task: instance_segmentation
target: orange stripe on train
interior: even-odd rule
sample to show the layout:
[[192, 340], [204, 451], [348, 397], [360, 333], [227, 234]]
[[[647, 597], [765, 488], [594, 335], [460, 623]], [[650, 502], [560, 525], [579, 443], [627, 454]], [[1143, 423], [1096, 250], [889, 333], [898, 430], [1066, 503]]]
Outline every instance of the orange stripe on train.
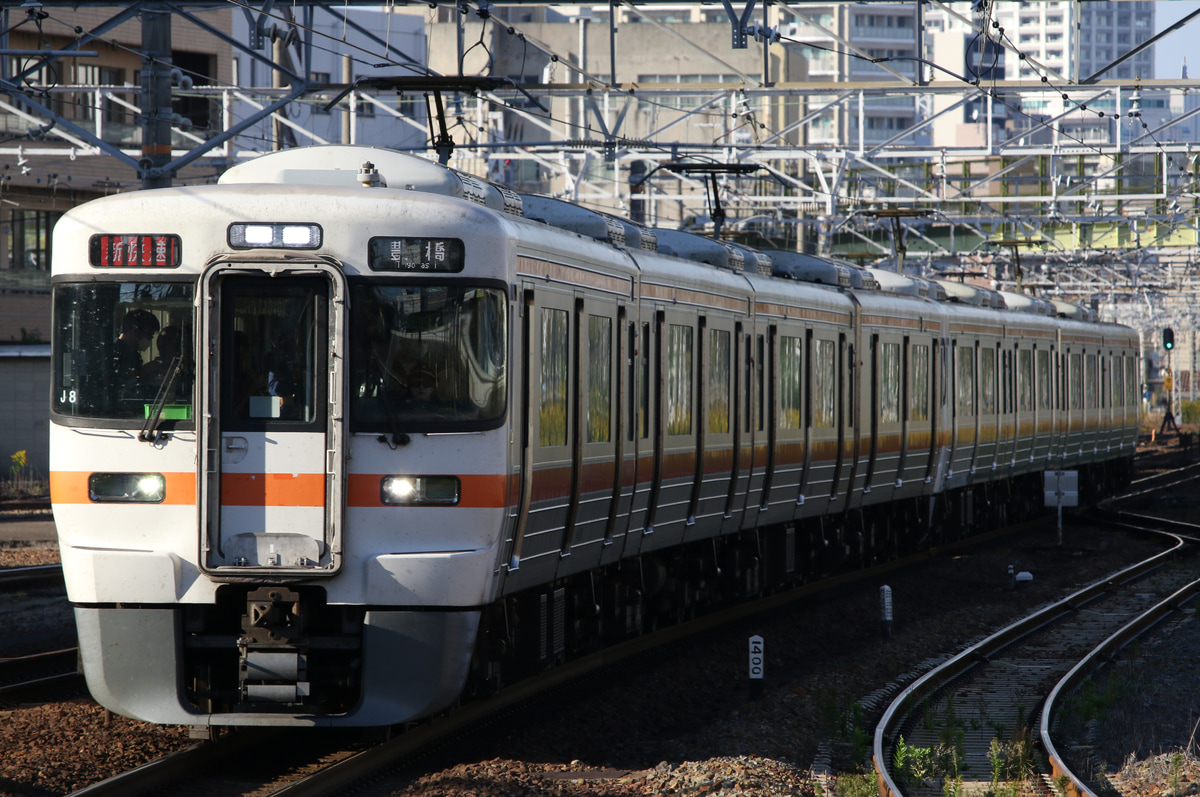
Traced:
[[275, 506], [298, 507], [325, 507], [326, 474], [234, 473], [222, 473], [221, 478], [221, 505], [226, 506]]
[[[50, 489], [52, 502], [58, 504], [84, 504], [91, 503], [88, 486], [88, 480], [93, 471], [51, 471], [50, 476]], [[163, 473], [166, 483], [165, 497], [161, 504], [172, 505], [196, 505], [196, 477], [194, 472], [187, 472], [169, 472]]]
[[[509, 487], [509, 478], [502, 474], [464, 475], [458, 475], [461, 484], [460, 501], [456, 506], [462, 508], [503, 508], [507, 506], [506, 491]], [[378, 508], [385, 507], [380, 498], [380, 483], [386, 474], [352, 474], [348, 477], [347, 506], [354, 508]]]

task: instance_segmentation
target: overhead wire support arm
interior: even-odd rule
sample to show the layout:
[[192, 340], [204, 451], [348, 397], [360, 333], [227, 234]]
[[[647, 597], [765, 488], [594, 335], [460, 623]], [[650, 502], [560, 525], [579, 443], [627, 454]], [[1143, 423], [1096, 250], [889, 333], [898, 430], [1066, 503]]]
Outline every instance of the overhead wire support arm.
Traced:
[[735, 10], [730, 0], [721, 0], [733, 26], [732, 37], [732, 49], [746, 49], [748, 45], [748, 35], [747, 26], [758, 0], [749, 0], [740, 16]]
[[685, 175], [700, 175], [705, 178], [706, 191], [711, 190], [710, 204], [714, 226], [713, 239], [719, 241], [726, 216], [725, 210], [721, 204], [717, 176], [721, 174], [748, 175], [758, 171], [762, 167], [756, 163], [690, 163], [670, 161], [660, 164], [649, 171], [633, 186], [643, 186], [653, 174], [660, 170], [666, 170]]

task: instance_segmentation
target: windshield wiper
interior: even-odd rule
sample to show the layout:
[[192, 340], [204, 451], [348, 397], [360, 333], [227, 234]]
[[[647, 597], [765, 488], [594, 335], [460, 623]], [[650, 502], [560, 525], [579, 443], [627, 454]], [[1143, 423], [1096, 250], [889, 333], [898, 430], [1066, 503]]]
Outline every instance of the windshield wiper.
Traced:
[[386, 435], [380, 435], [377, 440], [387, 443], [392, 450], [396, 450], [399, 446], [408, 445], [412, 441], [409, 435], [399, 430], [399, 426], [394, 409], [388, 397], [387, 392], [386, 380], [380, 376], [379, 383], [379, 397], [383, 404], [391, 433], [390, 438]]
[[173, 392], [174, 384], [181, 370], [182, 356], [177, 354], [171, 362], [166, 380], [161, 384], [151, 411], [148, 416], [146, 422], [138, 436], [139, 441], [153, 443], [166, 436], [158, 430], [159, 420], [167, 399]]

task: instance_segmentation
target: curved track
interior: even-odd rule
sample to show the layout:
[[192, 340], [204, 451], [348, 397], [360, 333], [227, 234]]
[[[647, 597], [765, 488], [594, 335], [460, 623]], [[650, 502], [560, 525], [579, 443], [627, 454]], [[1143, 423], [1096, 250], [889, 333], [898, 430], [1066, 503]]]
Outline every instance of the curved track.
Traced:
[[[873, 755], [882, 793], [893, 795], [924, 795], [945, 780], [963, 779], [965, 788], [995, 788], [999, 783], [1041, 775], [1055, 791], [1074, 785], [1077, 793], [1092, 794], [1056, 753], [1051, 736], [1056, 697], [1095, 669], [1102, 657], [1111, 656], [1149, 630], [1200, 592], [1196, 567], [1165, 568], [1193, 554], [1200, 543], [1200, 526], [1134, 513], [1116, 507], [1198, 478], [1200, 468], [1193, 466], [1140, 481], [1130, 493], [1107, 503], [1103, 517], [1095, 512], [1089, 521], [1142, 533], [1158, 534], [1173, 541], [1172, 547], [1043, 609], [975, 644], [914, 681], [889, 707], [876, 727]], [[1027, 728], [1037, 728], [1047, 762], [1036, 772]], [[929, 766], [925, 755], [938, 761]]]

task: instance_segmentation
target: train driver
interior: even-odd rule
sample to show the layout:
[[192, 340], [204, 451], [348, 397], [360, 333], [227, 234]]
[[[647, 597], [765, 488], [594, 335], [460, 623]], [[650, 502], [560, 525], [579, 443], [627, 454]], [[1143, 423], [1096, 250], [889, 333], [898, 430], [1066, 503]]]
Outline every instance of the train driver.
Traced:
[[138, 397], [143, 363], [142, 352], [152, 344], [160, 325], [154, 315], [143, 309], [132, 309], [124, 316], [121, 332], [113, 343], [113, 371], [119, 394], [123, 398]]

